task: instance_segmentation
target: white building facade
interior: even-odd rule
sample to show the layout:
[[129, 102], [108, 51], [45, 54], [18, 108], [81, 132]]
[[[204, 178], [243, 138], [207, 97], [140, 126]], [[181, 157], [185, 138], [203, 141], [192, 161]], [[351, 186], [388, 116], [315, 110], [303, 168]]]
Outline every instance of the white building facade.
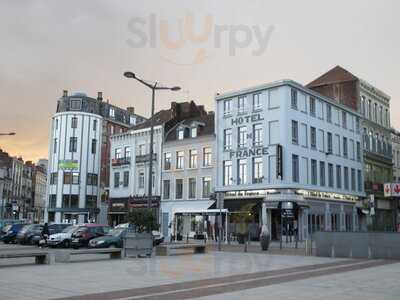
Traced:
[[392, 148], [392, 152], [393, 172], [393, 182], [400, 182], [400, 132], [394, 129], [393, 129], [391, 134]]
[[262, 220], [266, 220], [273, 239], [279, 239], [280, 227], [280, 214], [277, 204], [282, 201], [292, 201], [297, 203], [299, 207], [298, 214], [295, 218], [300, 239], [305, 239], [312, 230], [358, 230], [358, 222], [356, 200], [363, 196], [362, 154], [359, 115], [344, 106], [297, 83], [289, 80], [285, 80], [273, 83], [223, 94], [216, 96], [216, 159], [217, 163], [216, 192], [224, 194], [224, 205], [230, 212], [246, 205], [252, 207], [254, 219], [251, 234], [254, 238], [258, 235]]
[[[146, 207], [147, 205], [148, 185], [150, 150], [150, 128], [142, 128], [136, 130], [134, 129], [124, 133], [116, 134], [111, 137], [111, 143], [110, 190], [109, 194], [110, 200], [110, 204], [109, 215], [110, 223], [114, 225], [126, 222], [129, 209], [133, 208]], [[154, 127], [154, 134], [153, 163], [152, 196], [160, 198], [161, 158], [161, 153], [163, 130], [163, 125], [158, 125]], [[152, 206], [159, 207], [159, 201], [152, 201]]]

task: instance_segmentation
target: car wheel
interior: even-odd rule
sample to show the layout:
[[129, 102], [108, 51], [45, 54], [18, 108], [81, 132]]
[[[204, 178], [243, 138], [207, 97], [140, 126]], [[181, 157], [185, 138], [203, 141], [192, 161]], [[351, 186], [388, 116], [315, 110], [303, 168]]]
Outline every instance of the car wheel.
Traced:
[[3, 241], [4, 244], [9, 244], [9, 241]]
[[66, 248], [70, 248], [71, 247], [71, 243], [70, 240], [67, 239], [63, 241], [62, 246], [62, 247]]

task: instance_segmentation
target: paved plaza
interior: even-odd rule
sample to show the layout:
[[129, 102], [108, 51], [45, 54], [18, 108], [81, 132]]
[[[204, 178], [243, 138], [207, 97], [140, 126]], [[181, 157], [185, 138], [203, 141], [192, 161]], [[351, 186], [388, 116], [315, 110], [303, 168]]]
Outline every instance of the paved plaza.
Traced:
[[56, 299], [61, 298], [74, 300], [83, 299], [220, 299], [352, 299], [361, 297], [365, 299], [400, 299], [400, 263], [381, 260], [362, 260], [336, 259], [294, 255], [284, 255], [248, 252], [249, 253], [225, 251], [225, 252], [212, 251], [204, 255], [183, 255], [137, 259], [109, 260], [107, 256], [101, 255], [90, 258], [83, 256], [70, 263], [58, 263], [50, 265], [32, 265], [33, 260], [25, 259], [16, 261], [8, 260], [0, 261], [0, 299]]

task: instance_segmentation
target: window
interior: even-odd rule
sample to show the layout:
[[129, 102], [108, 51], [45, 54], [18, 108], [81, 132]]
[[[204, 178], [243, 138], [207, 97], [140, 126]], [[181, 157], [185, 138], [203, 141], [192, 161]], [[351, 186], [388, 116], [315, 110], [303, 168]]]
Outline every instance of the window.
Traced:
[[230, 98], [229, 100], [225, 100], [224, 103], [224, 112], [225, 116], [227, 114], [231, 114], [232, 112], [232, 101]]
[[317, 185], [317, 161], [313, 159], [311, 159], [311, 182], [313, 185]]
[[77, 124], [78, 120], [77, 117], [72, 117], [71, 122], [71, 128], [77, 128]]
[[298, 122], [293, 120], [292, 121], [292, 143], [294, 144], [298, 144]]
[[64, 176], [63, 181], [64, 179], [64, 184], [79, 184], [79, 173], [73, 172], [64, 172]]
[[189, 199], [193, 199], [196, 198], [196, 179], [194, 178], [189, 178], [189, 193], [188, 197]]
[[131, 117], [130, 115], [129, 120], [130, 125], [135, 125], [136, 123], [136, 118], [132, 116]]
[[379, 124], [383, 125], [383, 109], [382, 105], [380, 105], [379, 112]]
[[344, 167], [344, 189], [347, 190], [349, 189], [349, 176], [348, 167]]
[[145, 187], [145, 176], [144, 171], [139, 171], [139, 176], [138, 181], [139, 179], [138, 186], [141, 190], [142, 189]]
[[257, 94], [253, 94], [253, 110], [257, 110], [262, 108], [261, 101], [261, 94], [259, 93]]
[[314, 127], [310, 127], [310, 136], [311, 142], [310, 140], [311, 147], [312, 149], [316, 149], [316, 128]]
[[372, 119], [372, 104], [371, 100], [368, 100], [368, 117], [371, 121]]
[[111, 135], [114, 134], [114, 126], [112, 125], [109, 126], [110, 133]]
[[230, 150], [232, 146], [232, 129], [225, 129], [224, 132], [224, 149], [226, 150]]
[[170, 197], [170, 180], [164, 180], [163, 183], [163, 199], [169, 199]]
[[202, 198], [209, 198], [211, 194], [211, 177], [203, 177], [202, 180]]
[[189, 168], [197, 168], [197, 150], [190, 150], [189, 153]]
[[240, 96], [242, 97], [238, 97], [238, 111], [239, 113], [243, 113], [245, 111], [246, 101], [246, 96]]
[[351, 190], [354, 191], [356, 190], [356, 176], [355, 169], [353, 168], [351, 168]]
[[263, 158], [261, 157], [254, 157], [253, 160], [253, 183], [260, 183], [262, 182], [264, 177], [263, 174]]
[[93, 120], [93, 131], [96, 131], [97, 129], [97, 120]]
[[328, 164], [328, 186], [332, 188], [334, 187], [334, 175], [333, 164], [329, 163]]
[[128, 187], [129, 183], [129, 171], [124, 171], [123, 174], [123, 187]]
[[333, 147], [332, 134], [333, 133], [329, 132], [327, 134], [327, 152], [330, 154], [334, 153], [333, 152]]
[[343, 128], [347, 128], [347, 115], [345, 111], [342, 111], [342, 126]]
[[327, 122], [331, 123], [332, 121], [332, 108], [330, 104], [327, 104]]
[[357, 161], [361, 161], [361, 149], [360, 142], [357, 142], [356, 145], [356, 157]]
[[336, 187], [339, 189], [343, 188], [342, 187], [341, 171], [341, 167], [340, 165], [336, 165]]
[[82, 103], [81, 99], [71, 99], [70, 102], [70, 109], [73, 110], [81, 110]]
[[98, 182], [98, 175], [93, 173], [88, 173], [87, 176], [87, 185], [96, 186], [97, 186]]
[[359, 133], [360, 131], [360, 119], [357, 117], [355, 117], [356, 121], [356, 133]]
[[254, 124], [253, 127], [253, 145], [256, 146], [262, 146], [262, 133], [263, 129], [262, 124]]
[[122, 158], [122, 149], [120, 148], [116, 148], [115, 151], [115, 159], [119, 159]]
[[320, 162], [320, 184], [321, 186], [325, 186], [325, 162], [321, 161]]
[[171, 168], [171, 161], [172, 157], [171, 153], [167, 152], [168, 153], [164, 153], [164, 170], [170, 170]]
[[313, 116], [315, 116], [316, 112], [316, 101], [314, 97], [310, 97], [310, 114]]
[[182, 199], [183, 197], [183, 179], [176, 179], [175, 197], [177, 199]]
[[55, 128], [57, 131], [58, 127], [58, 123], [59, 123], [58, 119], [55, 119]]
[[238, 146], [239, 148], [243, 148], [246, 147], [247, 128], [246, 126], [245, 126], [240, 126], [242, 127], [238, 127]]
[[58, 178], [58, 173], [56, 172], [54, 172], [50, 174], [50, 184], [55, 185], [53, 184], [57, 184]]
[[90, 208], [92, 209], [97, 208], [97, 197], [95, 196], [86, 195], [85, 204], [85, 208]]
[[79, 206], [79, 196], [77, 195], [63, 195], [62, 202], [62, 208], [78, 208]]
[[183, 169], [184, 165], [184, 151], [177, 151], [176, 154], [176, 169]]
[[246, 184], [247, 182], [247, 160], [245, 159], [239, 159], [238, 161], [238, 165], [237, 169], [238, 173], [237, 179], [238, 177], [238, 184]]
[[297, 102], [297, 91], [295, 89], [291, 89], [291, 106], [292, 108], [297, 110], [298, 109]]
[[71, 152], [77, 152], [77, 137], [70, 137], [69, 150]]
[[347, 158], [348, 156], [348, 149], [347, 138], [345, 137], [343, 137], [343, 156]]
[[115, 172], [114, 175], [114, 188], [118, 188], [120, 184], [120, 174], [119, 172]]
[[145, 155], [146, 153], [146, 149], [145, 144], [142, 144], [138, 145], [138, 151], [139, 153], [137, 154], [141, 155]]
[[292, 158], [292, 178], [293, 182], [299, 183], [299, 159], [298, 155], [294, 155], [293, 153]]
[[374, 111], [373, 118], [376, 123], [377, 121], [377, 113], [378, 115], [377, 108], [377, 103], [374, 103]]
[[53, 153], [57, 153], [57, 138], [54, 139], [53, 148]]
[[56, 195], [52, 194], [53, 195], [49, 195], [49, 208], [56, 208]]
[[114, 108], [110, 107], [109, 111], [109, 115], [111, 118], [115, 118], [115, 112]]
[[97, 154], [96, 153], [97, 140], [96, 139], [92, 139], [91, 149], [91, 153], [93, 154]]
[[130, 158], [131, 156], [131, 148], [129, 146], [125, 146], [124, 153], [125, 151], [125, 158]]
[[385, 113], [386, 127], [389, 127], [390, 126], [390, 122], [389, 111], [388, 109], [385, 109]]
[[223, 184], [226, 186], [228, 186], [233, 184], [232, 171], [232, 161], [224, 161], [223, 164]]
[[203, 167], [207, 167], [212, 165], [212, 151], [211, 147], [206, 147], [204, 148], [203, 149]]
[[178, 131], [178, 140], [183, 140], [184, 138], [184, 128], [179, 128]]
[[191, 138], [196, 138], [197, 136], [197, 127], [191, 127], [190, 131], [191, 133]]
[[362, 175], [361, 170], [357, 170], [357, 175], [358, 191], [361, 192], [362, 192]]
[[361, 99], [361, 110], [360, 112], [362, 116], [365, 116], [366, 115], [365, 106], [365, 96], [362, 96]]

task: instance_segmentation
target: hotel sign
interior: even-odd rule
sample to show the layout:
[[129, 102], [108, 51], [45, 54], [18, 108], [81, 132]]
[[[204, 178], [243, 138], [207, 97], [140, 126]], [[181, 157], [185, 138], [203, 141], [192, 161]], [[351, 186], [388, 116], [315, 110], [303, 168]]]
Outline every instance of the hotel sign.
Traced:
[[76, 160], [59, 160], [58, 164], [58, 168], [62, 170], [78, 170], [79, 168], [79, 162]]
[[[246, 158], [254, 156], [258, 156], [267, 155], [269, 154], [268, 149], [268, 147], [258, 146], [260, 147], [247, 148], [243, 149], [239, 149], [235, 151], [230, 151], [230, 158]], [[234, 126], [250, 123], [262, 121], [264, 120], [263, 116], [259, 113], [248, 115], [243, 116], [239, 116], [231, 119], [231, 125]]]

